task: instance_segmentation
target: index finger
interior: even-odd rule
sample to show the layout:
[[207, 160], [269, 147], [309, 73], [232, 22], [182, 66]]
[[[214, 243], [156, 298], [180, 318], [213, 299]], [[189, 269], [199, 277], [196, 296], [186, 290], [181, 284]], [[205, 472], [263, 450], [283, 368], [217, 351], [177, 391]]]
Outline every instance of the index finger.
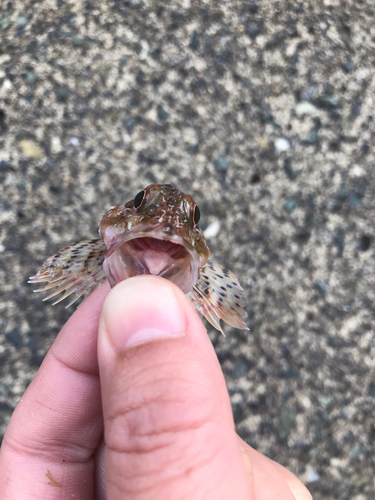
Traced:
[[104, 300], [110, 289], [106, 282], [81, 304], [60, 332], [42, 364], [35, 378], [16, 407], [6, 431], [0, 453], [0, 498], [15, 500], [71, 498], [92, 499], [94, 494], [94, 461], [92, 457], [99, 442], [103, 431], [101, 401], [97, 356], [97, 338], [98, 324]]

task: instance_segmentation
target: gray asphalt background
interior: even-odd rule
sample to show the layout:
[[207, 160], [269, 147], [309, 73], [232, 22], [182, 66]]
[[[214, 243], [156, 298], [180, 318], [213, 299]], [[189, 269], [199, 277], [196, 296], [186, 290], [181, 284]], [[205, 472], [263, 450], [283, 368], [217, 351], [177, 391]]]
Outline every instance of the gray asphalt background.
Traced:
[[374, 500], [375, 488], [374, 258], [375, 177], [374, 172], [375, 7], [372, 0], [260, 1], [114, 1], [15, 0], [0, 6], [0, 434], [4, 431], [12, 411], [72, 309], [42, 303], [26, 282], [46, 258], [68, 243], [96, 236], [98, 220], [110, 207], [132, 198], [142, 187], [155, 182], [167, 182], [193, 195], [202, 212], [202, 227], [221, 227], [208, 241], [214, 258], [238, 274], [245, 290], [250, 333], [226, 328], [227, 338], [209, 330], [227, 380], [238, 432], [249, 444], [293, 470], [307, 485], [315, 499]]

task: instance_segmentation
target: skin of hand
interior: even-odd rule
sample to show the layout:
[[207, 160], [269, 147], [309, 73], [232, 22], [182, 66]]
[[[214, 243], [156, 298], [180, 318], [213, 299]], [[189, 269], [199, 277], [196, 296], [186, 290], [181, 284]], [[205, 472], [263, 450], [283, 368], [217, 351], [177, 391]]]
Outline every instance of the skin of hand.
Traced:
[[52, 500], [56, 499], [103, 500], [184, 500], [312, 500], [310, 493], [292, 473], [248, 446], [235, 432], [230, 402], [223, 375], [213, 347], [199, 317], [182, 291], [170, 282], [157, 277], [141, 276], [121, 282], [109, 294], [109, 286], [104, 285], [83, 302], [60, 332], [33, 381], [17, 406], [8, 426], [0, 452], [0, 499], [5, 500]]

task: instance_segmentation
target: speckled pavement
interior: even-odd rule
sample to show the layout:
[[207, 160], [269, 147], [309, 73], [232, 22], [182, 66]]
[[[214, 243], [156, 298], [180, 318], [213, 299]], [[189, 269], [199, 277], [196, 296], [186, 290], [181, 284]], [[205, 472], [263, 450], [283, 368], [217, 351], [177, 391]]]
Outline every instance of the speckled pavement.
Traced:
[[143, 186], [155, 182], [168, 182], [193, 195], [199, 206], [213, 256], [239, 276], [245, 289], [250, 333], [226, 328], [226, 339], [210, 328], [209, 332], [226, 376], [238, 432], [249, 444], [293, 470], [307, 485], [315, 499], [369, 500], [375, 499], [375, 335], [374, 330], [375, 176], [374, 133], [375, 51], [374, 4], [372, 0], [258, 1], [114, 1], [15, 0], [0, 6], [0, 434], [4, 431], [12, 411], [42, 361], [55, 336], [73, 310], [43, 303], [26, 282], [46, 258], [68, 243], [96, 236], [98, 220], [111, 206], [132, 198]]

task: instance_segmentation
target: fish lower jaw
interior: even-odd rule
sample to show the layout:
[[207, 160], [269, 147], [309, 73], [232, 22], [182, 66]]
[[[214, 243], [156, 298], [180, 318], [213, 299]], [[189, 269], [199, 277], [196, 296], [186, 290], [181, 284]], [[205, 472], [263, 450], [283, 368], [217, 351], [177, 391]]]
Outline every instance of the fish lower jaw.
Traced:
[[133, 239], [123, 244], [104, 261], [103, 269], [112, 288], [119, 282], [131, 277], [139, 275], [153, 275], [162, 277], [175, 283], [184, 293], [188, 293], [198, 280], [198, 257], [195, 252], [191, 253], [183, 246], [172, 242], [168, 240], [161, 240], [149, 237], [142, 237]]

